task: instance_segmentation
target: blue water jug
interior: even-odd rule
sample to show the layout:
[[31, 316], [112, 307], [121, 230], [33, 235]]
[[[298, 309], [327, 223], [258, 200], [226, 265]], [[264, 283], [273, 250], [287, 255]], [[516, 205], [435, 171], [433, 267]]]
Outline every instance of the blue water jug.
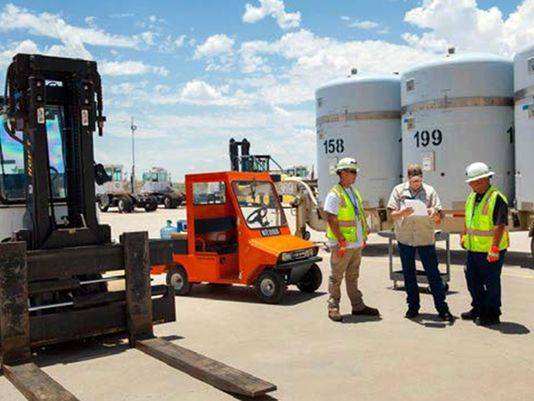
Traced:
[[177, 232], [186, 232], [187, 230], [187, 220], [179, 219], [181, 220], [177, 220], [176, 224], [176, 228]]
[[166, 222], [166, 226], [162, 227], [160, 231], [160, 238], [163, 239], [171, 239], [171, 234], [177, 231], [176, 227], [172, 226], [172, 222], [171, 220], [167, 220]]

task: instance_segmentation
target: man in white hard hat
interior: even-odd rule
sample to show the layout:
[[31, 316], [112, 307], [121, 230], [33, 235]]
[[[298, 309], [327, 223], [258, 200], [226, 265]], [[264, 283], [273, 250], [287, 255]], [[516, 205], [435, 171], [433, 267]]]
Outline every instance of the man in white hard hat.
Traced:
[[[408, 307], [405, 317], [409, 319], [417, 318], [419, 314], [420, 301], [415, 258], [417, 253], [420, 258], [429, 283], [435, 306], [441, 320], [451, 322], [455, 319], [451, 314], [446, 299], [446, 291], [438, 267], [438, 259], [436, 251], [434, 230], [435, 224], [441, 217], [441, 203], [438, 195], [433, 187], [423, 182], [423, 171], [421, 166], [417, 164], [410, 164], [407, 170], [407, 181], [396, 186], [392, 192], [387, 207], [392, 218], [395, 222], [395, 230], [402, 267]], [[414, 203], [423, 204], [425, 215], [414, 215], [414, 210], [410, 205]]]
[[494, 174], [485, 163], [477, 162], [468, 166], [466, 170], [467, 182], [473, 191], [468, 197], [465, 207], [465, 228], [461, 238], [461, 246], [467, 250], [467, 260], [465, 273], [468, 288], [472, 298], [471, 310], [462, 314], [462, 318], [466, 320], [473, 320], [477, 325], [488, 326], [500, 323], [501, 305], [501, 282], [500, 277], [506, 251], [509, 245], [509, 234], [506, 228], [508, 224], [508, 204], [506, 196], [491, 184], [490, 179]]
[[344, 275], [346, 283], [347, 292], [351, 302], [353, 315], [379, 316], [379, 310], [365, 305], [362, 294], [358, 287], [359, 268], [361, 263], [362, 249], [365, 245], [368, 231], [363, 205], [363, 200], [358, 190], [352, 186], [355, 182], [358, 171], [358, 164], [354, 158], [343, 158], [336, 164], [336, 172], [339, 177], [339, 183], [332, 188], [326, 197], [324, 209], [328, 220], [327, 233], [328, 244], [331, 250], [331, 273], [329, 279], [328, 317], [334, 321], [343, 321], [339, 309], [341, 294], [340, 288]]

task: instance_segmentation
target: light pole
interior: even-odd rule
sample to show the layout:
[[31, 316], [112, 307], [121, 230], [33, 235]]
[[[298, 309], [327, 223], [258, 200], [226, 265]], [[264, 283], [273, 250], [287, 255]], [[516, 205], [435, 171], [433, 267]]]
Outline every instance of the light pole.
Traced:
[[135, 182], [135, 131], [136, 131], [138, 127], [134, 124], [134, 118], [132, 115], [131, 120], [131, 124], [130, 126], [132, 138], [132, 166], [131, 179], [132, 193], [134, 194], [136, 193]]

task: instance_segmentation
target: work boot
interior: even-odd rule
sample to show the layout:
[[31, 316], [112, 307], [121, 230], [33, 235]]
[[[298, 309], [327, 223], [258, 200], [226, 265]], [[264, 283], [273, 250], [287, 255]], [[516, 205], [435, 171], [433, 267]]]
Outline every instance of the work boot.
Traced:
[[439, 313], [439, 317], [442, 321], [453, 322], [455, 318], [454, 317], [450, 312], [451, 311], [444, 311], [446, 312], [441, 312]]
[[356, 315], [356, 316], [360, 315], [363, 316], [378, 316], [381, 314], [380, 313], [378, 309], [367, 306], [365, 306], [362, 310], [356, 311], [352, 310], [352, 315]]
[[472, 309], [468, 311], [461, 314], [462, 321], [463, 320], [471, 320], [475, 321], [475, 320], [478, 316], [478, 314], [473, 307]]
[[338, 322], [342, 321], [342, 316], [339, 311], [338, 309], [329, 309], [328, 313], [328, 317], [333, 321]]
[[409, 308], [406, 313], [405, 316], [405, 318], [411, 319], [415, 318], [419, 315], [419, 311], [418, 310]]

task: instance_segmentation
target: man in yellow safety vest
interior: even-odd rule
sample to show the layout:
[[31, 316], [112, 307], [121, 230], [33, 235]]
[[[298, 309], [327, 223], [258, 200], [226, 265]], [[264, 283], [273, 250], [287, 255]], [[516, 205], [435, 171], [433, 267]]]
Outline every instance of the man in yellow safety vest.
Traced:
[[467, 260], [465, 273], [468, 289], [472, 298], [472, 309], [462, 314], [462, 319], [475, 321], [477, 325], [488, 326], [500, 323], [501, 305], [501, 282], [500, 277], [506, 251], [509, 245], [509, 234], [506, 228], [508, 224], [508, 205], [507, 198], [498, 189], [491, 185], [490, 179], [494, 174], [485, 163], [477, 162], [468, 166], [466, 170], [467, 182], [473, 190], [466, 201], [465, 210], [465, 226], [461, 241], [462, 247], [467, 250]]
[[362, 294], [358, 287], [359, 268], [361, 263], [362, 250], [365, 246], [368, 230], [363, 207], [363, 200], [358, 190], [352, 187], [356, 179], [358, 170], [358, 163], [352, 158], [343, 158], [336, 164], [336, 172], [339, 177], [339, 183], [332, 188], [325, 199], [324, 211], [326, 212], [328, 224], [327, 229], [327, 237], [329, 246], [331, 250], [331, 273], [329, 279], [328, 317], [334, 321], [342, 321], [342, 317], [339, 311], [339, 304], [341, 296], [340, 287], [344, 275], [346, 282], [347, 292], [351, 302], [353, 315], [379, 316], [379, 311], [364, 304]]

